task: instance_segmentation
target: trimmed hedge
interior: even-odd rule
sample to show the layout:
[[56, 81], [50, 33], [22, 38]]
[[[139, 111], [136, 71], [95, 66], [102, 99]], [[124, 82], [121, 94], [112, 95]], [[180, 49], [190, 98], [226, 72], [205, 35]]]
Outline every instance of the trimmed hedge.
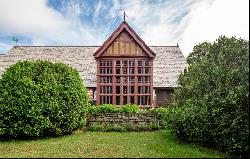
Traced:
[[78, 72], [74, 69], [63, 63], [52, 63], [48, 61], [43, 61], [39, 60], [37, 61], [20, 61], [13, 65], [5, 71], [0, 80], [0, 136], [19, 137], [32, 137], [55, 136], [64, 134], [68, 134], [77, 129], [82, 127], [85, 121], [84, 116], [86, 112], [85, 106], [87, 105], [88, 101], [87, 91], [83, 84]]

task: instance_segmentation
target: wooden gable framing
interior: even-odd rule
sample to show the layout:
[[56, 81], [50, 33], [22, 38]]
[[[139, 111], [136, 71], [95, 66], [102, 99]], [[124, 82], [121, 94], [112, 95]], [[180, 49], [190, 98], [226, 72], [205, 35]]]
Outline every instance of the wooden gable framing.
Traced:
[[93, 55], [96, 59], [97, 58], [101, 56], [108, 57], [115, 56], [113, 57], [122, 56], [127, 57], [131, 56], [138, 57], [147, 57], [154, 58], [155, 54], [145, 43], [125, 21], [123, 21], [120, 25], [111, 35], [104, 43]]

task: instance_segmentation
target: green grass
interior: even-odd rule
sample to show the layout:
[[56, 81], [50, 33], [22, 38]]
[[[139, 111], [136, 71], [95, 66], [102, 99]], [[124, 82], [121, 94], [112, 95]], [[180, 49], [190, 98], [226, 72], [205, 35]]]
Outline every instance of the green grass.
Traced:
[[82, 131], [78, 131], [74, 133], [74, 134], [56, 138], [50, 138], [37, 140], [25, 141], [20, 140], [4, 141], [0, 141], [0, 157], [72, 157], [119, 157], [128, 157], [132, 158], [145, 157], [143, 158], [152, 157], [165, 157], [163, 158], [171, 157], [194, 158], [204, 158], [217, 158], [228, 157], [227, 154], [222, 153], [217, 151], [188, 144], [180, 143], [174, 139], [172, 135], [168, 132], [163, 131], [139, 132], [127, 132], [123, 133], [119, 132], [98, 132]]

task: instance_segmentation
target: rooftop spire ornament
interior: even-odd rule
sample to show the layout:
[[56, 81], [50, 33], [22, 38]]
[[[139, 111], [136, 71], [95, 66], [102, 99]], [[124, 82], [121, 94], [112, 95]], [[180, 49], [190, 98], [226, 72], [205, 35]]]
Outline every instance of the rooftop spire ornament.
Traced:
[[126, 21], [126, 17], [128, 17], [125, 12], [124, 10], [124, 18], [123, 16], [124, 20], [125, 21]]

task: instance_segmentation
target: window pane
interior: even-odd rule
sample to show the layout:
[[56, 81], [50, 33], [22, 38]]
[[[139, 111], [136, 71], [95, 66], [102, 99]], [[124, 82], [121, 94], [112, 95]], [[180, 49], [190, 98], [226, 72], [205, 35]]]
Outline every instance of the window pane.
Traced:
[[138, 61], [138, 66], [142, 66], [142, 61]]
[[105, 83], [105, 77], [100, 77], [100, 83]]
[[123, 68], [123, 74], [127, 74], [127, 68]]
[[127, 76], [123, 76], [123, 84], [127, 84], [128, 82]]
[[116, 61], [116, 66], [120, 66], [120, 61]]
[[112, 61], [107, 61], [107, 66], [112, 66]]
[[105, 74], [105, 68], [100, 68], [100, 74]]
[[138, 103], [137, 101], [138, 105], [143, 105], [143, 96], [138, 96]]
[[138, 94], [143, 94], [143, 86], [138, 86]]
[[123, 94], [127, 94], [127, 86], [123, 86]]
[[138, 68], [138, 74], [143, 74], [143, 68]]
[[105, 94], [105, 86], [100, 86], [100, 92], [101, 94]]
[[129, 70], [129, 74], [134, 74], [134, 68], [130, 68]]
[[145, 68], [145, 74], [150, 74], [150, 68]]
[[116, 96], [116, 105], [120, 105], [120, 96]]
[[129, 77], [129, 83], [134, 83], [134, 77]]
[[112, 83], [112, 77], [107, 77], [107, 83]]
[[135, 62], [133, 61], [135, 60], [130, 60], [129, 62], [129, 66], [132, 67], [133, 67]]
[[107, 104], [112, 104], [112, 96], [107, 96]]
[[150, 87], [149, 86], [145, 86], [145, 92], [146, 94], [150, 94]]
[[116, 86], [116, 94], [120, 94], [120, 86]]
[[100, 61], [100, 66], [105, 66], [105, 61], [103, 60]]
[[107, 86], [107, 94], [112, 94], [112, 86]]
[[116, 76], [116, 83], [120, 83], [121, 76], [120, 78], [120, 76]]
[[150, 96], [145, 96], [145, 105], [150, 105]]
[[134, 96], [130, 96], [130, 103], [133, 104], [135, 103], [134, 98]]
[[145, 77], [145, 83], [150, 83], [150, 77]]
[[149, 61], [145, 61], [145, 66], [149, 66]]
[[124, 60], [126, 61], [123, 61], [123, 66], [125, 66], [125, 68], [128, 64], [128, 61]]
[[112, 68], [107, 68], [107, 74], [112, 74]]
[[123, 96], [123, 105], [126, 105], [127, 103], [127, 96]]
[[133, 94], [134, 94], [134, 86], [130, 86], [130, 93]]
[[138, 83], [143, 83], [143, 77], [138, 77]]
[[120, 74], [120, 68], [116, 68], [116, 74]]

